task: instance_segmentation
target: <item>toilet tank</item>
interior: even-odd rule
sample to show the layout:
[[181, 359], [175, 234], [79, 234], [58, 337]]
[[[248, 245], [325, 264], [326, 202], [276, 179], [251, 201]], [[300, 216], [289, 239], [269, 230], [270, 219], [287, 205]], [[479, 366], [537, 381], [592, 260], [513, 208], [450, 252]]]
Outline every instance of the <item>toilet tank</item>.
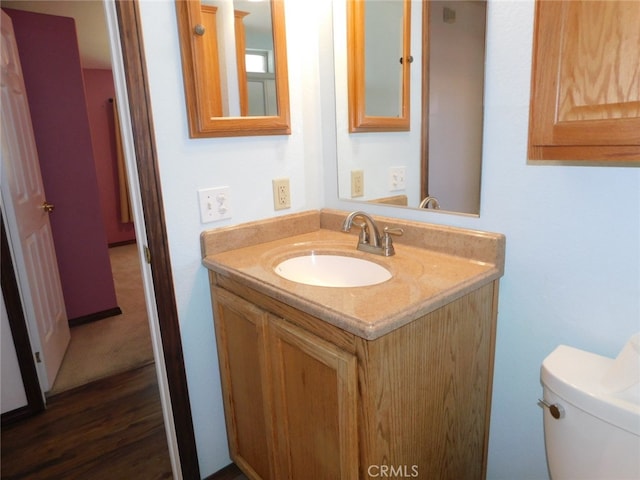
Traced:
[[603, 385], [603, 380], [614, 366], [614, 360], [567, 346], [561, 345], [544, 360], [541, 369], [541, 382], [543, 386], [544, 400], [547, 404], [559, 404], [564, 411], [560, 419], [554, 418], [548, 408], [544, 409], [545, 444], [550, 475], [552, 480], [575, 479], [596, 479], [605, 480], [640, 479], [640, 400], [637, 388], [631, 388], [615, 393]]

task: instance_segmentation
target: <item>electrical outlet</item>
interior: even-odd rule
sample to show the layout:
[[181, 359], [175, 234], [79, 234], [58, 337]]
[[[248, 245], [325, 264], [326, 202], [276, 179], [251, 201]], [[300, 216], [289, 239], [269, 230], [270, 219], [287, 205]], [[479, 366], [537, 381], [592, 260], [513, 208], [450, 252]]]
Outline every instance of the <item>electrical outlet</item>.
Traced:
[[391, 191], [398, 190], [404, 190], [406, 187], [406, 182], [405, 178], [406, 172], [406, 167], [391, 167], [389, 170], [389, 188]]
[[202, 223], [207, 223], [221, 220], [231, 218], [230, 197], [230, 188], [226, 186], [222, 187], [218, 187], [198, 190], [199, 203]]
[[279, 210], [286, 209], [291, 207], [290, 198], [290, 193], [289, 178], [273, 179], [272, 182], [273, 186], [274, 204], [274, 209]]
[[351, 170], [351, 196], [352, 198], [356, 197], [360, 197], [364, 196], [364, 170]]

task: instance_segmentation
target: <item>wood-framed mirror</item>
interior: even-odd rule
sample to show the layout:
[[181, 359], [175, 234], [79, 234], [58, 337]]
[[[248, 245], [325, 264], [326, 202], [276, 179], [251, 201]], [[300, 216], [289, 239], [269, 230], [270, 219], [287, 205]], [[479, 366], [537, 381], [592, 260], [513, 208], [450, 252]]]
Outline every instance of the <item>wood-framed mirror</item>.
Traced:
[[[190, 138], [291, 134], [290, 118], [284, 4], [283, 0], [266, 0], [259, 2], [236, 0], [176, 0], [176, 6]], [[246, 54], [261, 56], [264, 60], [264, 72], [247, 72]]]
[[[484, 108], [485, 37], [489, 4], [486, 0], [411, 0], [411, 51], [414, 58], [411, 74], [411, 128], [407, 131], [376, 132], [357, 134], [349, 133], [348, 93], [347, 3], [353, 0], [334, 0], [333, 17], [333, 33], [336, 112], [337, 172], [338, 195], [341, 200], [390, 205], [395, 207], [444, 212], [475, 216], [480, 214]], [[354, 171], [363, 178], [361, 191], [355, 191], [351, 179]], [[435, 196], [441, 209], [435, 210], [435, 201], [421, 207], [422, 201]], [[378, 0], [392, 3], [399, 0]]]
[[413, 59], [411, 55], [411, 0], [380, 1], [372, 0], [347, 0], [347, 30], [349, 113], [349, 133], [365, 132], [408, 131], [410, 127], [410, 69]]

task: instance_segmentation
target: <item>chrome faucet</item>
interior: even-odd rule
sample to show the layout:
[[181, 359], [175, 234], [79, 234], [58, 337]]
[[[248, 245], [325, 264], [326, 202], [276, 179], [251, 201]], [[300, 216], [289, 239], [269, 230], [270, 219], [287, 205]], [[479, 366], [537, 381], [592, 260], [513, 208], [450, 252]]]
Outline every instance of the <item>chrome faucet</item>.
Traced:
[[419, 205], [419, 208], [425, 208], [440, 209], [439, 201], [438, 201], [436, 197], [430, 196], [429, 196], [424, 199], [423, 199]]
[[[402, 235], [404, 231], [400, 228], [394, 228], [384, 227], [382, 236], [377, 225], [371, 216], [362, 211], [354, 211], [347, 216], [343, 223], [342, 228], [342, 232], [349, 232], [354, 224], [361, 229], [359, 235], [357, 249], [362, 251], [385, 256], [390, 256], [395, 254], [391, 235]], [[365, 222], [358, 222], [354, 221], [357, 217], [363, 219]]]

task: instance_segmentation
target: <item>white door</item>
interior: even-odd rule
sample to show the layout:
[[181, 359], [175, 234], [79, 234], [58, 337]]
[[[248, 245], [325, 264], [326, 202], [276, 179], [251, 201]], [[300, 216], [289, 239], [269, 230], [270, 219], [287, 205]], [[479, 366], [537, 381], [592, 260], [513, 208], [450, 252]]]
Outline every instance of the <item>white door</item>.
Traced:
[[2, 211], [6, 221], [10, 247], [14, 256], [16, 270], [32, 345], [36, 358], [41, 389], [46, 392], [51, 389], [70, 339], [70, 334], [55, 253], [49, 218], [53, 207], [46, 202], [28, 104], [17, 48], [10, 17], [2, 11], [1, 28], [2, 32], [1, 61], [1, 126], [2, 138], [0, 175]]

